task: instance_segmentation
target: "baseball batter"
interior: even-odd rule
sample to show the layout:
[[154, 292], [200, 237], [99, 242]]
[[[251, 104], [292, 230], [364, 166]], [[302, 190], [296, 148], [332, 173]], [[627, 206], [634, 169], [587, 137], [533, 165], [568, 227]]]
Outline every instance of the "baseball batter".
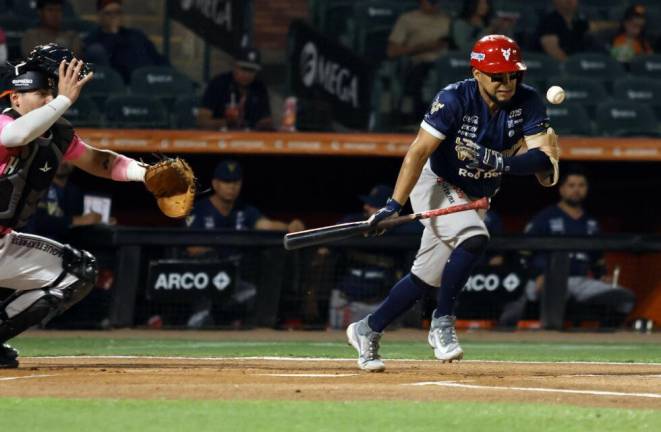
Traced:
[[0, 287], [12, 289], [14, 293], [0, 303], [0, 368], [14, 368], [18, 366], [18, 352], [4, 343], [30, 327], [45, 321], [63, 312], [86, 296], [94, 285], [97, 271], [95, 259], [91, 254], [45, 238], [15, 231], [26, 224], [41, 197], [48, 189], [61, 161], [67, 160], [90, 174], [118, 181], [143, 181], [146, 168], [134, 160], [110, 151], [93, 148], [78, 137], [71, 125], [61, 116], [77, 100], [84, 85], [92, 79], [93, 75], [84, 62], [74, 58], [69, 50], [54, 44], [36, 47], [27, 59], [13, 68], [10, 96], [11, 106], [0, 115]]
[[[515, 41], [503, 35], [488, 35], [476, 42], [470, 55], [472, 78], [449, 85], [436, 95], [402, 164], [393, 195], [384, 206], [368, 220], [372, 224], [397, 215], [409, 197], [415, 212], [467, 203], [482, 197], [492, 197], [498, 192], [503, 174], [524, 175], [535, 174], [544, 186], [555, 185], [558, 177], [558, 157], [557, 136], [550, 127], [544, 104], [536, 90], [522, 83], [525, 67], [519, 47]], [[444, 362], [460, 360], [464, 355], [457, 338], [453, 310], [456, 298], [487, 244], [489, 236], [483, 220], [484, 212], [468, 211], [423, 221], [424, 227], [420, 247], [410, 272], [394, 286], [377, 311], [347, 328], [348, 342], [359, 352], [358, 364], [361, 369], [372, 371], [384, 371], [384, 364], [379, 355], [379, 341], [385, 328], [423, 296], [426, 289], [438, 289], [437, 306], [433, 313], [428, 339], [436, 358]]]

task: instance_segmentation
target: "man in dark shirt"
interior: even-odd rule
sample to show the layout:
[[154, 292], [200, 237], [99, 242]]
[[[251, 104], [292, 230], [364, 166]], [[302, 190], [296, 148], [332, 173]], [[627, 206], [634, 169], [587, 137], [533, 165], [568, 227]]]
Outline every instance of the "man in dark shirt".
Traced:
[[590, 25], [589, 21], [578, 11], [578, 0], [553, 0], [554, 10], [542, 18], [538, 30], [538, 42], [542, 51], [559, 61], [565, 61], [569, 55], [579, 52], [593, 50], [595, 47], [593, 40], [589, 35]]
[[253, 48], [245, 48], [238, 54], [232, 71], [218, 75], [209, 82], [197, 114], [197, 124], [199, 128], [214, 130], [224, 130], [228, 129], [241, 130], [273, 130], [273, 124], [268, 93], [265, 84], [257, 78], [257, 74], [261, 68], [259, 52]]
[[[605, 277], [605, 264], [601, 253], [575, 251], [570, 254], [570, 270], [567, 289], [568, 298], [579, 304], [599, 310], [605, 324], [617, 326], [623, 321], [635, 305], [635, 295], [629, 290], [618, 285], [617, 282]], [[588, 182], [585, 174], [575, 168], [565, 173], [559, 187], [560, 200], [558, 204], [549, 207], [538, 213], [526, 227], [526, 234], [540, 236], [596, 236], [600, 231], [597, 220], [591, 217], [582, 207], [588, 191]], [[548, 258], [547, 254], [538, 253], [533, 257], [531, 266], [538, 275], [534, 282], [530, 283], [527, 290], [529, 299], [536, 300], [544, 284], [544, 274]]]
[[91, 32], [85, 40], [85, 55], [87, 60], [94, 63], [110, 66], [122, 75], [125, 82], [129, 83], [133, 71], [143, 66], [168, 65], [168, 61], [158, 53], [155, 46], [141, 30], [122, 27], [122, 0], [97, 0], [97, 6], [99, 27]]

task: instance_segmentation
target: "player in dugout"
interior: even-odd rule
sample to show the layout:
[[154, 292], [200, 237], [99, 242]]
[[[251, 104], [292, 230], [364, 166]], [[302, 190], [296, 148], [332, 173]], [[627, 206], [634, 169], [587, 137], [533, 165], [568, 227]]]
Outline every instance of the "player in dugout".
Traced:
[[14, 291], [0, 303], [0, 368], [18, 368], [18, 352], [5, 343], [34, 325], [47, 322], [84, 298], [94, 286], [97, 274], [96, 259], [89, 253], [47, 238], [15, 231], [24, 227], [35, 210], [41, 197], [47, 192], [61, 162], [65, 160], [93, 175], [117, 181], [143, 181], [150, 170], [149, 166], [108, 150], [99, 150], [85, 143], [62, 116], [78, 98], [82, 89], [94, 76], [87, 64], [73, 57], [70, 50], [55, 44], [37, 46], [26, 59], [9, 70], [11, 88], [8, 92], [11, 104], [0, 116], [0, 287]]
[[[522, 83], [526, 68], [519, 45], [514, 40], [502, 35], [487, 35], [476, 42], [470, 55], [471, 78], [447, 86], [436, 95], [422, 121], [417, 135], [404, 158], [393, 194], [385, 206], [368, 219], [373, 226], [386, 219], [397, 216], [409, 197], [415, 212], [469, 203], [483, 197], [492, 197], [499, 191], [503, 174], [522, 175], [535, 175], [545, 187], [557, 183], [559, 154], [556, 134], [550, 126], [544, 103], [535, 89]], [[428, 339], [436, 358], [444, 362], [462, 359], [464, 354], [457, 338], [453, 308], [459, 292], [465, 284], [474, 265], [480, 258], [489, 240], [489, 234], [483, 220], [485, 212], [472, 210], [425, 220], [421, 243], [410, 272], [395, 285], [379, 308], [362, 320], [350, 324], [347, 329], [348, 342], [358, 351], [358, 367], [370, 371], [381, 371], [386, 368], [379, 354], [379, 345], [384, 329], [422, 297], [427, 290], [437, 290], [437, 305], [432, 315]], [[375, 228], [373, 234], [381, 233]]]

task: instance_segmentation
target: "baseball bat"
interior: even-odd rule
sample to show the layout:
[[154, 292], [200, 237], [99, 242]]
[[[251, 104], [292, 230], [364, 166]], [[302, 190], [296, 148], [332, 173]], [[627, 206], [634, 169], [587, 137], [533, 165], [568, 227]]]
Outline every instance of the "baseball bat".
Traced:
[[[292, 250], [326, 243], [345, 239], [365, 233], [376, 228], [370, 226], [367, 221], [359, 221], [311, 229], [288, 234], [284, 236], [284, 247], [288, 250]], [[464, 211], [482, 209], [487, 209], [489, 205], [487, 198], [481, 198], [470, 203], [451, 206], [446, 208], [442, 208], [386, 219], [377, 224], [376, 229], [389, 229], [407, 222], [435, 217]]]

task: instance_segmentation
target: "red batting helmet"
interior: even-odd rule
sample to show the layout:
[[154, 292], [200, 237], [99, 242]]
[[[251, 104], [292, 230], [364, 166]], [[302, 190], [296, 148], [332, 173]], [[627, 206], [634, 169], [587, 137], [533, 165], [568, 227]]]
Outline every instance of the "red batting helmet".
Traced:
[[509, 37], [502, 35], [487, 35], [478, 40], [474, 45], [470, 57], [470, 62], [471, 66], [482, 72], [489, 73], [506, 73], [513, 72], [524, 71], [528, 68], [522, 61], [521, 54], [521, 50], [517, 43]]

